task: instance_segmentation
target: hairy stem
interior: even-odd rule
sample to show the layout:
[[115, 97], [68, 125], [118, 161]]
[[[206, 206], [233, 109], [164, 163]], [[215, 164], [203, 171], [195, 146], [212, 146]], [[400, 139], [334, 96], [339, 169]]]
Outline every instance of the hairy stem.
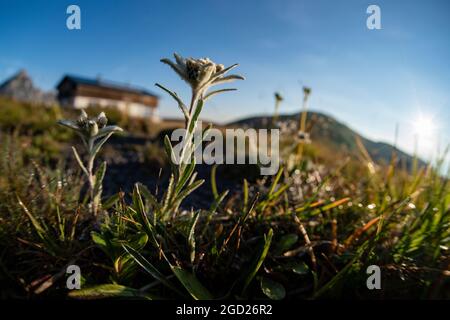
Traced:
[[91, 211], [94, 216], [97, 216], [97, 205], [94, 192], [95, 184], [94, 168], [94, 164], [95, 156], [93, 153], [94, 145], [94, 141], [93, 139], [89, 139], [88, 146], [88, 161], [87, 165], [88, 177], [89, 188], [90, 202]]

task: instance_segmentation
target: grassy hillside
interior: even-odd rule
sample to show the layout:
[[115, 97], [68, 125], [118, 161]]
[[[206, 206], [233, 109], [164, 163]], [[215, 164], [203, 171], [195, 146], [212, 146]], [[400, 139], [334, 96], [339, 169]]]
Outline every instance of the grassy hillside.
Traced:
[[[357, 143], [357, 137], [361, 141], [373, 160], [381, 164], [389, 164], [395, 151], [397, 164], [405, 168], [412, 169], [415, 160], [414, 157], [387, 143], [373, 141], [364, 137], [347, 126], [328, 115], [318, 112], [308, 112], [307, 118], [308, 126], [307, 131], [311, 133], [311, 137], [315, 144], [321, 146], [322, 151], [333, 154], [339, 153], [340, 157], [347, 155], [358, 157], [361, 151]], [[272, 116], [257, 116], [242, 119], [227, 124], [233, 126], [242, 126], [256, 128], [268, 128], [271, 124]], [[278, 121], [286, 123], [293, 122], [298, 123], [300, 115], [296, 113], [287, 115], [279, 115]], [[417, 159], [417, 163], [420, 167], [426, 165], [424, 161]]]

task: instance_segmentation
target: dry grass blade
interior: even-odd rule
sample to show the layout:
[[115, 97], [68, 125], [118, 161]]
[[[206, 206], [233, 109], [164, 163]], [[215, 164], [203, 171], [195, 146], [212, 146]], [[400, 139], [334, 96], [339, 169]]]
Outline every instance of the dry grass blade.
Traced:
[[294, 219], [297, 224], [300, 231], [303, 237], [305, 242], [308, 249], [308, 252], [310, 256], [312, 265], [314, 270], [316, 270], [317, 266], [317, 261], [316, 256], [315, 256], [313, 247], [310, 240], [307, 232], [303, 224], [296, 214], [294, 214]]
[[373, 225], [377, 224], [381, 217], [377, 217], [372, 219], [363, 226], [355, 230], [353, 234], [348, 237], [344, 242], [344, 247], [347, 247], [351, 245], [353, 241], [359, 238], [360, 238], [361, 235], [369, 230]]
[[249, 215], [254, 209], [257, 202], [259, 198], [259, 193], [257, 193], [254, 197], [252, 201], [252, 203], [249, 209], [238, 221], [234, 226], [231, 231], [227, 238], [225, 240], [220, 250], [219, 251], [219, 255], [224, 251], [228, 243], [229, 242], [236, 231], [246, 220]]

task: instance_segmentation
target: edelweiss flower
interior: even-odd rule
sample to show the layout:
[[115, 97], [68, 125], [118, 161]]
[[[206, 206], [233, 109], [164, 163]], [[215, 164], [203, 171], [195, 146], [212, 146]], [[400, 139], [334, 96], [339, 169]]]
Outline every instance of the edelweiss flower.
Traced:
[[300, 131], [298, 131], [297, 138], [297, 139], [299, 143], [309, 144], [311, 143], [310, 134], [306, 132]]
[[95, 171], [94, 168], [94, 164], [96, 156], [106, 141], [111, 137], [113, 133], [123, 131], [123, 129], [117, 126], [107, 126], [108, 120], [104, 112], [102, 112], [96, 117], [90, 119], [84, 110], [81, 110], [81, 114], [77, 120], [59, 120], [58, 124], [65, 126], [75, 131], [80, 137], [87, 153], [85, 162], [84, 163], [76, 148], [72, 145], [72, 150], [77, 161], [82, 171], [86, 175], [90, 200], [89, 206], [91, 213], [96, 216], [101, 204], [102, 182], [106, 168], [106, 162]]
[[[208, 58], [197, 59], [191, 58], [184, 58], [174, 52], [175, 62], [167, 58], [161, 59], [161, 62], [169, 65], [178, 75], [190, 85], [194, 93], [199, 96], [206, 99], [210, 95], [203, 96], [207, 89], [212, 86], [237, 80], [244, 80], [244, 77], [235, 74], [226, 76], [226, 73], [238, 65], [234, 64], [226, 68], [221, 64], [216, 64]], [[225, 91], [236, 90], [234, 89], [225, 89], [221, 90], [217, 90], [217, 93]]]
[[108, 119], [103, 111], [96, 117], [90, 119], [85, 111], [81, 109], [81, 114], [79, 118], [75, 121], [71, 120], [59, 120], [58, 124], [62, 125], [74, 130], [78, 133], [83, 137], [87, 139], [93, 138], [94, 139], [100, 138], [113, 133], [123, 131], [123, 129], [115, 125], [107, 126]]
[[276, 94], [274, 94], [276, 102], [280, 102], [284, 100], [284, 99], [281, 95], [280, 93], [276, 92], [274, 93]]
[[304, 96], [305, 101], [309, 96], [311, 93], [311, 88], [304, 86], [303, 88]]

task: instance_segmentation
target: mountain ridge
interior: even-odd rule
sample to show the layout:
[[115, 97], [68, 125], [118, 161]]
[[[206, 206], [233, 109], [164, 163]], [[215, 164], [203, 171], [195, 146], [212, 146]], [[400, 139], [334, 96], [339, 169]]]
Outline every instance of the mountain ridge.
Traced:
[[[344, 123], [338, 120], [332, 116], [318, 111], [309, 111], [307, 114], [307, 130], [311, 135], [312, 140], [333, 147], [342, 152], [356, 154], [358, 153], [358, 149], [356, 137], [360, 139], [366, 149], [373, 160], [378, 163], [388, 163], [391, 161], [393, 152], [395, 151], [398, 165], [402, 165], [411, 170], [414, 160], [414, 156], [386, 142], [372, 140], [364, 136]], [[257, 129], [270, 127], [272, 120], [272, 116], [264, 115], [256, 115], [232, 121], [226, 124], [232, 126], [249, 127]], [[279, 116], [277, 121], [286, 124], [292, 122], [298, 123], [300, 114], [298, 113], [284, 114]], [[417, 159], [419, 166], [425, 166], [426, 162], [421, 159]]]

